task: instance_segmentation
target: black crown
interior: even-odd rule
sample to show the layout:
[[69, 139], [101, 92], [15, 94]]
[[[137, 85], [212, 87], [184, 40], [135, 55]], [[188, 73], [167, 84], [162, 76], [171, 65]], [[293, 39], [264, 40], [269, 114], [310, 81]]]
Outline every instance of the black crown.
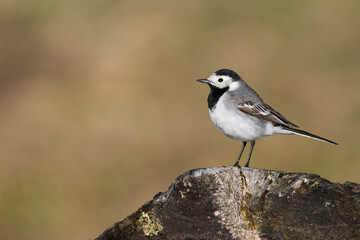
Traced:
[[235, 80], [240, 80], [241, 78], [237, 73], [231, 70], [227, 69], [221, 69], [215, 72], [215, 74], [219, 76], [224, 75], [224, 76], [228, 76]]

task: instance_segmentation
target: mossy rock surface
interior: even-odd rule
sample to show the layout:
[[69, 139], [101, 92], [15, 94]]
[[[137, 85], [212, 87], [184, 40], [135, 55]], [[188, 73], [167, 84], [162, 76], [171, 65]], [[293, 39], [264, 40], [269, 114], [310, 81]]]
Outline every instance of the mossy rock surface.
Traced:
[[109, 228], [96, 239], [101, 240], [143, 239], [245, 239], [273, 240], [306, 239], [360, 239], [360, 185], [348, 182], [343, 184], [333, 183], [314, 174], [296, 173], [289, 173], [259, 169], [230, 167], [211, 168], [190, 170], [177, 178], [171, 185], [167, 192], [156, 194], [154, 199], [145, 204], [137, 211]]

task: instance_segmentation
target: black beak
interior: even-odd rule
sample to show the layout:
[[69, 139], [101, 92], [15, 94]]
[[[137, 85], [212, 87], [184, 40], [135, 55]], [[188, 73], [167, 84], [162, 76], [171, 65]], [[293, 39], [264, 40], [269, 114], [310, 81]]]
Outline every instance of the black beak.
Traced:
[[211, 82], [207, 79], [197, 79], [199, 80], [195, 80], [201, 83], [205, 83], [209, 84]]

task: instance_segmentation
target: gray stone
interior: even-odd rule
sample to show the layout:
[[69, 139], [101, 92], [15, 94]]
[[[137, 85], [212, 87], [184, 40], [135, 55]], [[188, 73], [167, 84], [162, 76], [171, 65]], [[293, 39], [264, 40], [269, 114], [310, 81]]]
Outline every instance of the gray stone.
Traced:
[[140, 239], [240, 239], [248, 240], [252, 239], [263, 240], [317, 239], [360, 239], [360, 185], [348, 182], [343, 184], [333, 183], [314, 174], [298, 173], [290, 173], [259, 169], [231, 167], [215, 167], [211, 168], [190, 170], [177, 178], [165, 193], [159, 193], [150, 201], [144, 204], [140, 209], [121, 221], [108, 228], [97, 240]]

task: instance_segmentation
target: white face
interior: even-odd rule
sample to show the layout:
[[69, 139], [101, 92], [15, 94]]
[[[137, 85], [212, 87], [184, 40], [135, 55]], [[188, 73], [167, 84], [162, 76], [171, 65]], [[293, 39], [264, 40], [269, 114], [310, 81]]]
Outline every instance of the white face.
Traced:
[[210, 84], [216, 87], [221, 89], [226, 87], [230, 87], [231, 83], [233, 83], [234, 82], [232, 78], [230, 76], [222, 75], [216, 75], [214, 72], [208, 79]]

